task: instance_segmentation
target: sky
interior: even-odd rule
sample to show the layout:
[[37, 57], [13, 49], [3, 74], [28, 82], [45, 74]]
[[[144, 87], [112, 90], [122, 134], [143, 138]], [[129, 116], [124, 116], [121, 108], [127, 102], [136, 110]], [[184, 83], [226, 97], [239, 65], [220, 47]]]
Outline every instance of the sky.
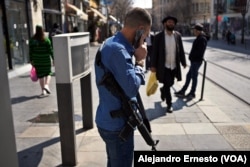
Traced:
[[134, 5], [132, 6], [137, 7], [148, 8], [152, 8], [152, 0], [134, 0]]

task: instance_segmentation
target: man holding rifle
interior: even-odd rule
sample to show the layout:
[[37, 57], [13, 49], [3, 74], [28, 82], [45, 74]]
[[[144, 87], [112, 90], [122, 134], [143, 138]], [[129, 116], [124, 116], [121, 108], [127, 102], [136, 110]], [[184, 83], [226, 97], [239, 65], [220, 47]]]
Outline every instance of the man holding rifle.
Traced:
[[[113, 36], [107, 39], [98, 51], [95, 64], [96, 82], [99, 95], [99, 103], [96, 114], [96, 122], [99, 134], [105, 143], [108, 161], [107, 164], [108, 167], [128, 167], [132, 166], [134, 146], [134, 131], [135, 126], [146, 132], [145, 127], [136, 113], [136, 109], [138, 106], [136, 102], [140, 86], [141, 85], [145, 84], [145, 78], [143, 68], [144, 60], [147, 54], [146, 43], [145, 45], [144, 40], [147, 36], [149, 34], [152, 22], [150, 14], [145, 9], [139, 8], [134, 8], [126, 14], [125, 19], [124, 26], [120, 32], [118, 32]], [[136, 63], [132, 63], [134, 58]]]

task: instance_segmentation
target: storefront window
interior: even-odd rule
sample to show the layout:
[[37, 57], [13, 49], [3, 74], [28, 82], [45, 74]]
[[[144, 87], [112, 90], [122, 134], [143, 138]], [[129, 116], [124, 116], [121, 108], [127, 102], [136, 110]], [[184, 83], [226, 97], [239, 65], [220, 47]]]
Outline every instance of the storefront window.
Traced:
[[62, 29], [62, 21], [61, 4], [60, 0], [43, 0], [43, 5], [44, 9], [43, 10], [43, 19], [44, 27], [46, 32], [50, 32], [52, 28], [54, 23], [57, 23]]
[[60, 0], [43, 0], [43, 5], [44, 9], [50, 9], [60, 11], [61, 7], [60, 9], [61, 4], [60, 6]]
[[44, 15], [44, 22], [45, 26], [43, 27], [45, 27], [45, 31], [48, 32], [52, 29], [54, 23], [58, 23], [61, 28], [61, 13], [55, 13], [47, 12], [45, 11], [43, 15]]
[[27, 19], [25, 2], [24, 1], [20, 1], [8, 0], [5, 4], [7, 21], [8, 29], [8, 36], [11, 56], [12, 66], [21, 65], [28, 62], [28, 43], [29, 39], [28, 32], [28, 24]]

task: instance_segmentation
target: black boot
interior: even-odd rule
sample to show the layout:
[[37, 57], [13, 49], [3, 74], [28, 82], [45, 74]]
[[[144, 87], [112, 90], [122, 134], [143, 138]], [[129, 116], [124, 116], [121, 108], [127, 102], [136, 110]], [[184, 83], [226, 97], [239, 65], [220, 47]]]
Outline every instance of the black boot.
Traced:
[[162, 101], [165, 101], [165, 97], [166, 99], [164, 89], [162, 86], [160, 89], [161, 96], [160, 96]]
[[167, 104], [167, 107], [166, 112], [171, 113], [173, 112], [172, 103], [168, 103], [170, 104]]

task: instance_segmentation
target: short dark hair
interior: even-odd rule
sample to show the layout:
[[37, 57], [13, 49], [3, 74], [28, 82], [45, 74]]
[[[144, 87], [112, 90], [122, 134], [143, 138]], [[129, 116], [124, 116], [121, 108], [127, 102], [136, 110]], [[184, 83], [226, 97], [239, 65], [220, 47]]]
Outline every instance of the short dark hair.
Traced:
[[152, 20], [151, 16], [148, 11], [142, 8], [136, 7], [134, 8], [133, 8], [126, 14], [125, 19], [124, 25], [126, 26], [135, 27], [139, 26], [140, 25], [152, 25]]

